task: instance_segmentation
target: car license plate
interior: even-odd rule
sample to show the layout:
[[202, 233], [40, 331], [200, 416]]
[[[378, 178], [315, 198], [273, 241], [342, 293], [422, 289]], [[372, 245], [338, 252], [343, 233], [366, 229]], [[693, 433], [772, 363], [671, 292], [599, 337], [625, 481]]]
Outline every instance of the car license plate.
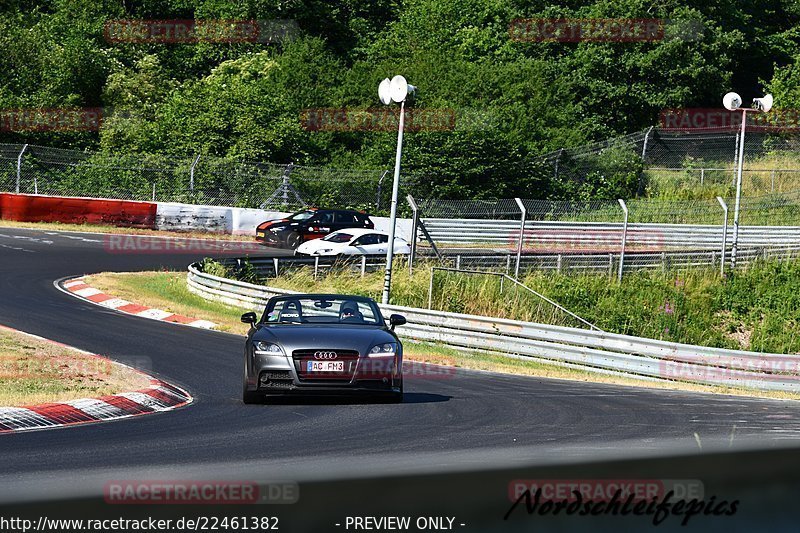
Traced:
[[344, 361], [307, 361], [307, 372], [344, 372]]

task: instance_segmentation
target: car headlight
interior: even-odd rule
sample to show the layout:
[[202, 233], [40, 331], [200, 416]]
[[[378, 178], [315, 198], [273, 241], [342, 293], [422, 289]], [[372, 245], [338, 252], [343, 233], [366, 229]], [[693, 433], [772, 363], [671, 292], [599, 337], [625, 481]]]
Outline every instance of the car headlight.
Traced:
[[254, 345], [256, 352], [264, 353], [270, 355], [284, 355], [283, 349], [277, 344], [268, 342], [260, 341], [255, 341]]
[[397, 344], [392, 342], [389, 343], [379, 344], [372, 347], [369, 352], [369, 356], [390, 356], [395, 354], [397, 349]]

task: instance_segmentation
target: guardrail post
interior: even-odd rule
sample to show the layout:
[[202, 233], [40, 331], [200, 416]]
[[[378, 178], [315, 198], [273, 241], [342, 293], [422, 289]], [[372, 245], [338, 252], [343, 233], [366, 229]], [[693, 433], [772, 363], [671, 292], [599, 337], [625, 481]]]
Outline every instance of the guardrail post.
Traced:
[[514, 198], [521, 212], [520, 232], [518, 242], [515, 271], [515, 279], [519, 279], [519, 276], [522, 250], [525, 233], [525, 228], [527, 211], [523, 203], [520, 198]]
[[428, 309], [432, 309], [432, 297], [433, 285], [435, 268], [431, 267], [429, 284], [428, 297]]
[[719, 196], [716, 197], [718, 201], [723, 210], [724, 215], [723, 226], [723, 233], [721, 251], [721, 258], [720, 273], [724, 277], [726, 245], [727, 237], [727, 227], [728, 211], [728, 207], [725, 201]]
[[627, 235], [628, 217], [628, 210], [626, 205], [623, 199], [618, 199], [619, 204], [623, 210], [624, 216], [623, 226], [622, 241], [621, 245], [619, 266], [618, 273], [618, 281], [622, 281], [624, 263], [624, 259], [626, 242]]
[[17, 160], [16, 186], [15, 192], [18, 194], [20, 193], [21, 171], [22, 158], [24, 153], [28, 147], [28, 144], [25, 144], [19, 154]]
[[409, 270], [409, 276], [413, 275], [413, 265], [417, 249], [417, 235], [419, 228], [419, 209], [412, 195], [408, 193], [407, 200], [412, 210], [412, 226], [410, 238]]
[[362, 255], [361, 260], [361, 277], [363, 278], [365, 274], [366, 270], [366, 255]]

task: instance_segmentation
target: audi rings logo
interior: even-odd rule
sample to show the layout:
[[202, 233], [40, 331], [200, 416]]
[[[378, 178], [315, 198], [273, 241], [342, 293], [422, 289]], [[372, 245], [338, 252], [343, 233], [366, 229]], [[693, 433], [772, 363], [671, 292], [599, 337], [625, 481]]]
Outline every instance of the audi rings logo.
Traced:
[[314, 358], [318, 360], [330, 360], [335, 359], [337, 358], [337, 354], [335, 352], [329, 351], [318, 351], [314, 353]]

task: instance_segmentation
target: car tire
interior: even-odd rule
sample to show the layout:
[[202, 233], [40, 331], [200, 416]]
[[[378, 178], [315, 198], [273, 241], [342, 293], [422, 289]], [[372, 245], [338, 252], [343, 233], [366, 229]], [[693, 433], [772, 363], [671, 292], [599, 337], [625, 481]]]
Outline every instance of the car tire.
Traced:
[[393, 392], [386, 394], [381, 395], [378, 399], [383, 403], [402, 403], [404, 395], [403, 388], [403, 383], [401, 380], [399, 392]]
[[253, 404], [264, 403], [265, 395], [256, 392], [252, 392], [247, 390], [247, 384], [246, 365], [243, 377], [242, 396], [242, 400], [244, 404]]
[[296, 249], [302, 242], [301, 235], [297, 232], [291, 232], [286, 238], [286, 246], [291, 249]]
[[265, 396], [262, 394], [247, 391], [243, 391], [242, 400], [244, 404], [259, 404], [264, 403]]

